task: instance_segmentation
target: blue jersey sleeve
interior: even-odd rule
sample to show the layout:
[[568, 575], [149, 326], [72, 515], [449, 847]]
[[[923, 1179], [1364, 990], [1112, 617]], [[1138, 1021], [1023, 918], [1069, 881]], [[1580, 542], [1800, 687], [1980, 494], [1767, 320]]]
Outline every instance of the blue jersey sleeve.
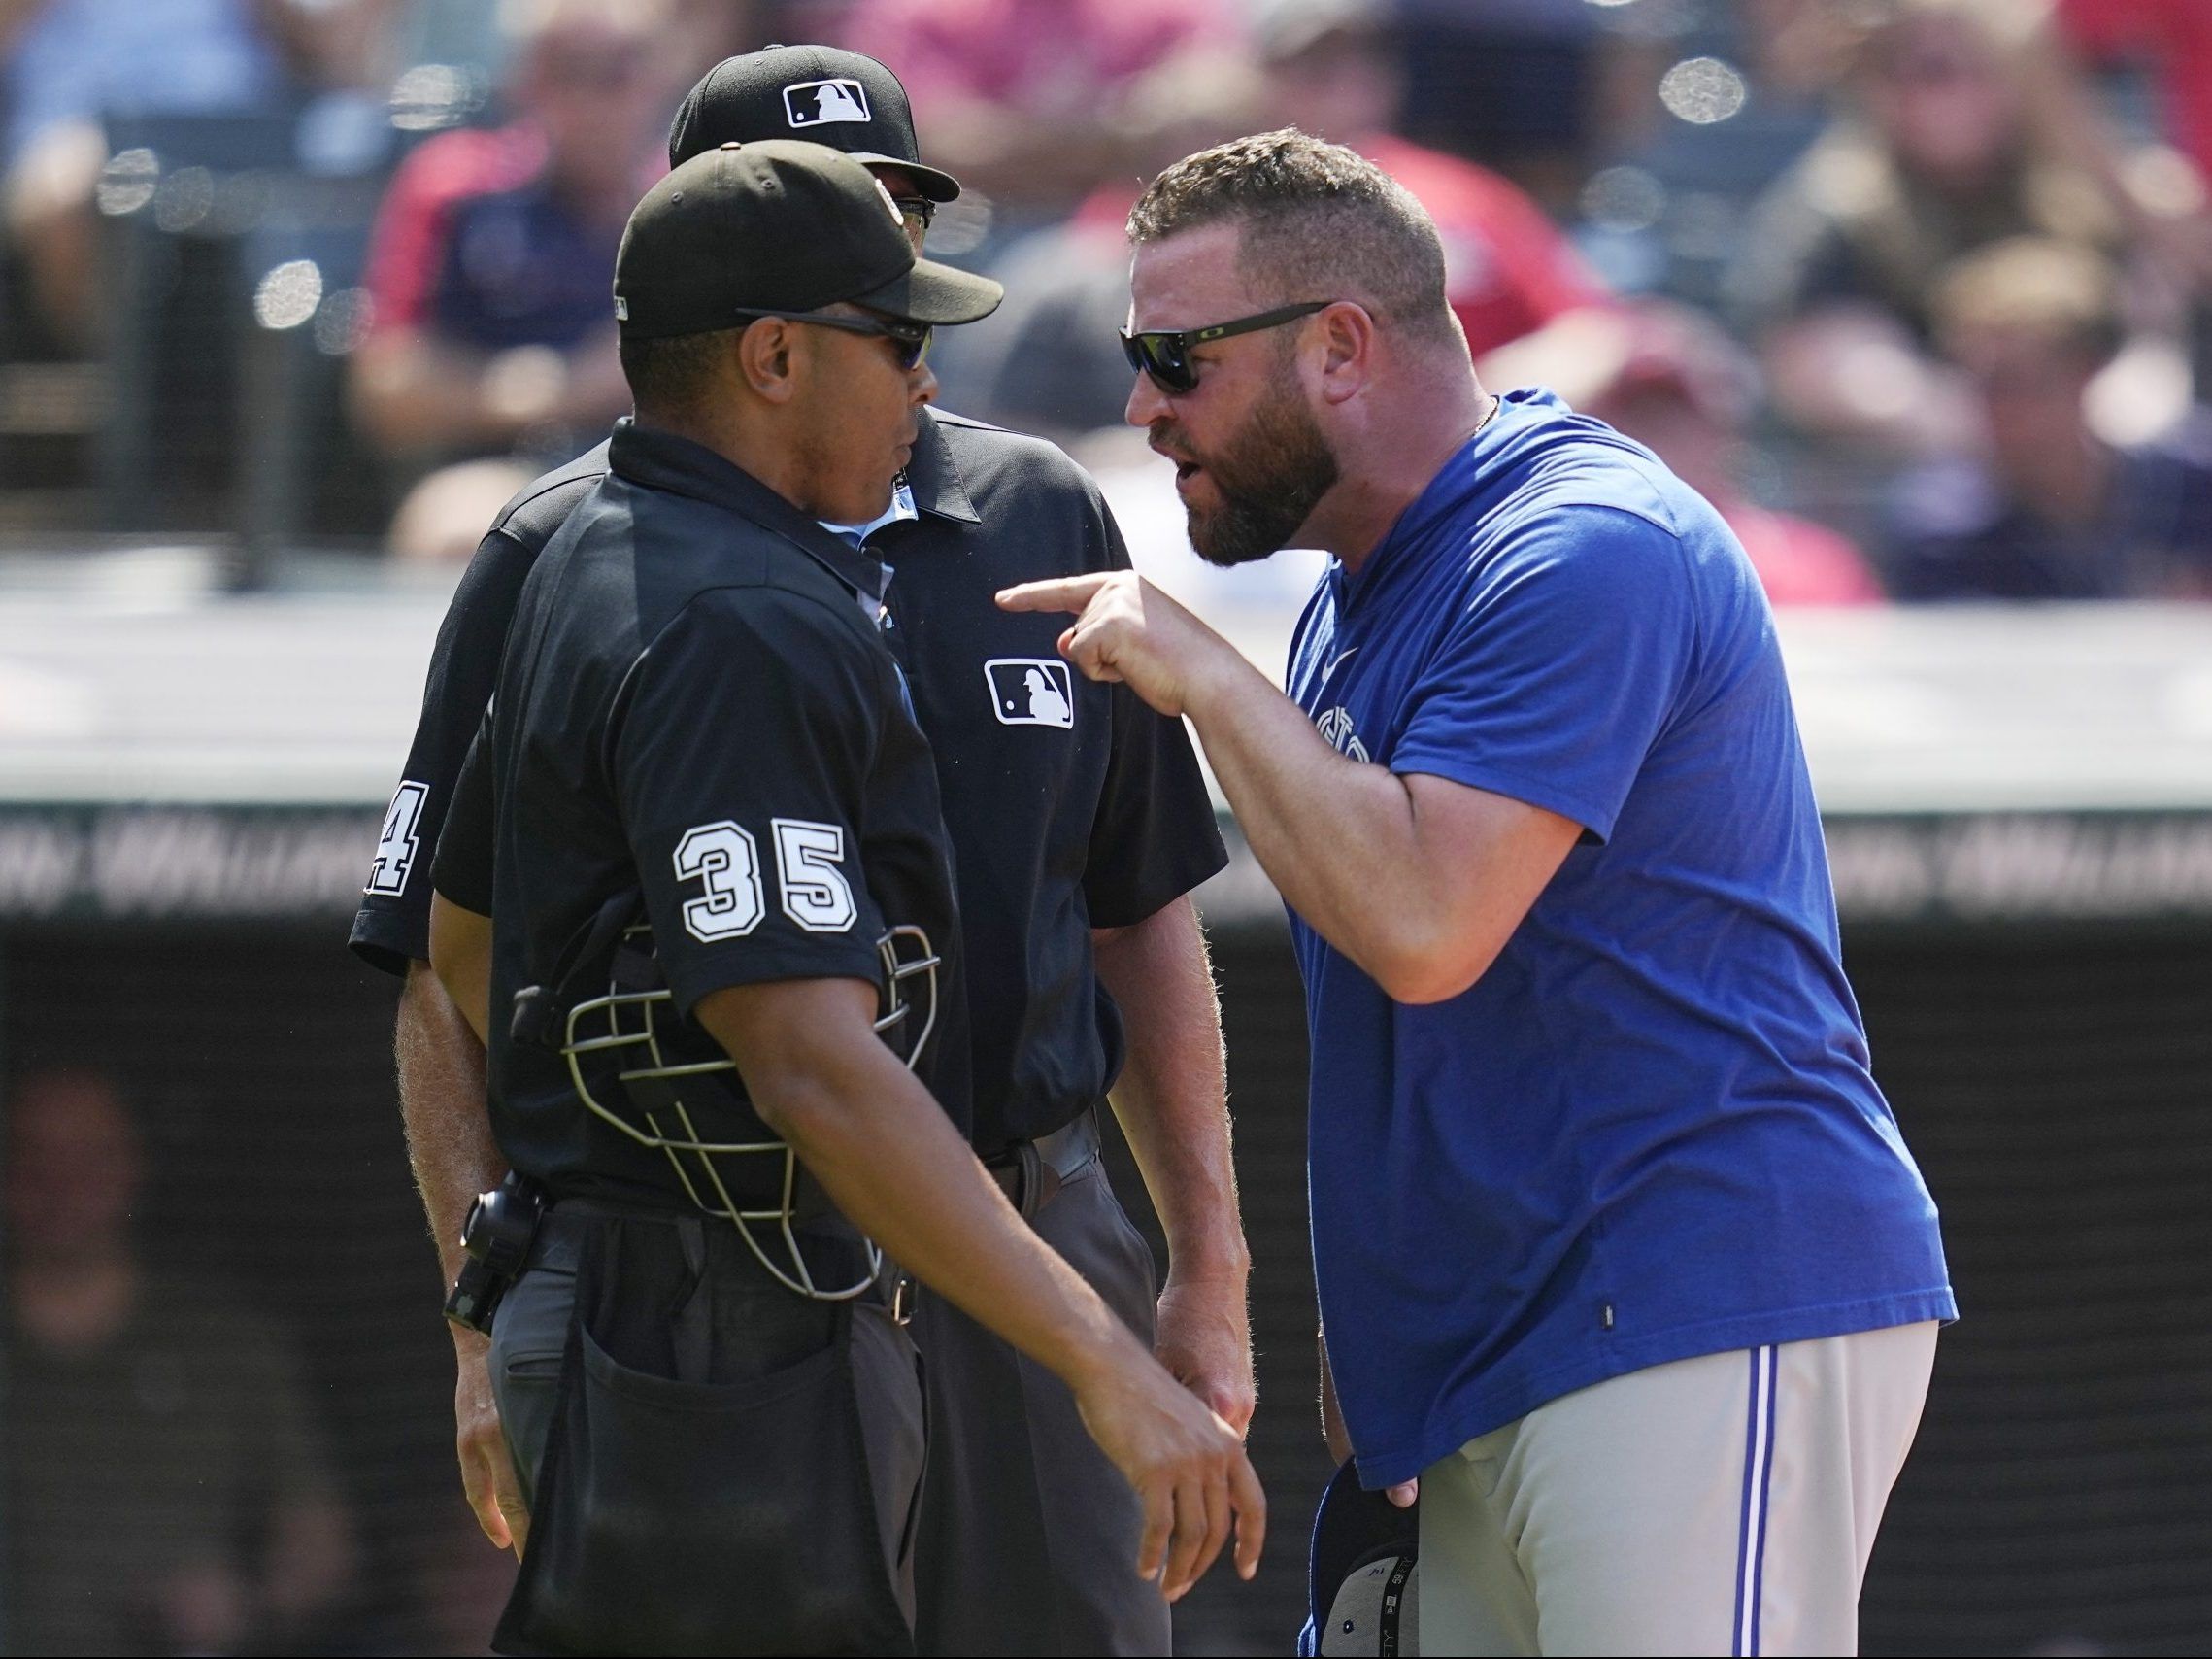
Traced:
[[1637, 515], [1600, 506], [1564, 506], [1533, 519], [1513, 547], [1488, 568], [1414, 689], [1405, 728], [1389, 760], [1393, 772], [1434, 775], [1518, 799], [1572, 819], [1600, 840], [1607, 838], [1649, 750], [1679, 703], [1695, 653], [1695, 621], [1689, 564], [1676, 534]]

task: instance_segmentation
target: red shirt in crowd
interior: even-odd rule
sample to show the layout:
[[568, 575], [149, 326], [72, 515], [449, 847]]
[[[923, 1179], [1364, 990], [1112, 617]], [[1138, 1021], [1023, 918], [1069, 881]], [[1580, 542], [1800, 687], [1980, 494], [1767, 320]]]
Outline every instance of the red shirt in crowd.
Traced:
[[859, 0], [840, 30], [842, 44], [894, 66], [925, 129], [930, 109], [950, 101], [978, 100], [1012, 108], [1033, 118], [1067, 112], [1094, 114], [1098, 100], [1195, 44], [1235, 41], [1235, 23], [1221, 0]]
[[2161, 80], [2170, 138], [2208, 177], [2212, 177], [2212, 5], [2203, 0], [2058, 0], [2058, 16], [2064, 33], [2083, 53], [2097, 60], [2141, 53], [2155, 62]]
[[582, 224], [549, 184], [547, 147], [533, 127], [519, 124], [493, 131], [463, 129], [438, 134], [422, 143], [400, 166], [379, 210], [365, 278], [377, 331], [399, 327], [423, 330], [484, 352], [536, 344], [563, 350], [612, 322], [611, 286], [620, 227]]
[[1724, 519], [1744, 547], [1772, 605], [1780, 606], [1877, 604], [1886, 598], [1882, 585], [1858, 548], [1842, 534], [1814, 522], [1742, 502], [1716, 502]]
[[1531, 332], [1567, 311], [1606, 301], [1609, 296], [1539, 206], [1508, 180], [1476, 164], [1384, 134], [1355, 147], [1408, 189], [1434, 220], [1446, 253], [1448, 296], [1475, 357]]

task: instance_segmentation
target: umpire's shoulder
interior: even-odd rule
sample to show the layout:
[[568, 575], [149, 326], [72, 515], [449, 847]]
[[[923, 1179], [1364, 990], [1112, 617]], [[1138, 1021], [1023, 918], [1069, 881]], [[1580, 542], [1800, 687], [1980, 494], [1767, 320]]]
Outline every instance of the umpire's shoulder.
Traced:
[[1024, 502], [1032, 512], [1048, 510], [1056, 501], [1067, 509], [1104, 513], [1103, 497], [1093, 477], [1056, 445], [1044, 439], [932, 407], [927, 416], [939, 430], [963, 485], [980, 513], [995, 503], [1007, 511], [1021, 511]]
[[524, 547], [532, 556], [541, 551], [587, 492], [609, 470], [609, 445], [605, 441], [561, 466], [535, 479], [515, 494], [495, 515], [486, 536], [503, 536]]
[[823, 584], [785, 580], [780, 575], [764, 580], [740, 580], [696, 588], [643, 636], [638, 659], [656, 676], [689, 679], [698, 686], [738, 683], [757, 687], [777, 686], [780, 701], [826, 696], [839, 703], [855, 697], [872, 704], [878, 692], [896, 679], [888, 655], [850, 595], [824, 578]]

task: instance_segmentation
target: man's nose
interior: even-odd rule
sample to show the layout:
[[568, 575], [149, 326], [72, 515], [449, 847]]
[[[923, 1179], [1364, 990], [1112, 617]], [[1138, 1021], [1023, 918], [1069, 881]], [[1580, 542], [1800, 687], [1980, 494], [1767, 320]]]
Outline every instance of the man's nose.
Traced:
[[1169, 413], [1169, 400], [1148, 374], [1140, 371], [1136, 375], [1124, 411], [1125, 422], [1135, 427], [1148, 428], [1157, 420]]
[[917, 404], [925, 404], [933, 401], [939, 390], [939, 383], [930, 365], [925, 360], [916, 366], [912, 380], [912, 400]]

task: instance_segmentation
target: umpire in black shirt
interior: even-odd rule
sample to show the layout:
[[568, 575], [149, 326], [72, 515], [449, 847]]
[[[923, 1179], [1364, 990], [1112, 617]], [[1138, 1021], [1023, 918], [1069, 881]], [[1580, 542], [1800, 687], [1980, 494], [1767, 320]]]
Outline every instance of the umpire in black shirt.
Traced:
[[[909, 1066], [926, 1066], [955, 1116], [966, 1054], [929, 1061], [929, 1032], [958, 1033], [951, 872], [927, 747], [881, 632], [884, 568], [821, 525], [871, 520], [887, 508], [935, 383], [922, 360], [931, 323], [971, 321], [996, 303], [996, 285], [915, 259], [885, 188], [852, 158], [805, 142], [771, 141], [709, 151], [672, 171], [634, 213], [617, 264], [616, 308], [638, 421], [617, 426], [608, 466], [537, 560], [519, 596], [487, 729], [493, 814], [456, 814], [438, 849], [431, 952], [440, 978], [489, 1049], [492, 1124], [501, 1150], [556, 1201], [494, 1332], [503, 1408], [524, 1394], [553, 1403], [513, 1449], [534, 1485], [528, 1545], [501, 1645], [521, 1651], [888, 1651], [906, 1645], [896, 1588], [920, 1475], [895, 1428], [922, 1415], [911, 1356], [901, 1370], [867, 1235], [923, 1282], [1061, 1379], [1148, 1520], [1125, 1573], [1160, 1571], [1175, 1594], [1203, 1573], [1238, 1516], [1239, 1567], [1257, 1560], [1261, 1501], [1235, 1432], [1174, 1380], [1089, 1285], [1025, 1226]], [[551, 1309], [567, 1333], [556, 1390], [516, 1371], [519, 1360]], [[937, 987], [924, 1012], [894, 971], [903, 934], [915, 974]], [[612, 973], [614, 1003], [585, 997]]]
[[[1052, 445], [925, 409], [903, 484], [888, 510], [848, 535], [890, 570], [888, 640], [906, 665], [919, 718], [931, 739], [957, 866], [974, 1036], [974, 1142], [1036, 1228], [1142, 1334], [1179, 1375], [1240, 1430], [1254, 1405], [1243, 1297], [1246, 1260], [1229, 1165], [1218, 1017], [1189, 892], [1224, 861], [1185, 729], [1153, 714], [1120, 689], [1070, 678], [1042, 619], [999, 612], [991, 594], [1009, 583], [1125, 566], [1126, 554], [1093, 483]], [[931, 1362], [933, 1444], [919, 1551], [922, 1646], [935, 1652], [1166, 1652], [1167, 1604], [1122, 1566], [1142, 1522], [1123, 1484], [1092, 1448], [1064, 1387], [947, 1304], [925, 1295], [915, 1328]], [[496, 520], [458, 590], [435, 648], [420, 724], [353, 929], [355, 950], [407, 979], [396, 1045], [411, 1145], [449, 1281], [467, 1198], [506, 1167], [483, 1124], [480, 1053], [425, 967], [429, 860], [495, 671], [518, 590], [539, 552], [608, 465], [605, 446], [532, 484]], [[849, 151], [888, 186], [915, 243], [957, 184], [921, 163], [902, 87], [884, 66], [858, 54], [802, 47], [772, 49], [720, 64], [688, 95], [670, 135], [674, 161], [721, 142], [772, 138], [821, 107], [812, 88], [843, 80], [867, 120], [809, 123], [805, 136]], [[502, 1543], [519, 1511], [478, 1339], [461, 1333], [456, 1405], [463, 1478], [487, 1533]], [[1095, 1161], [1095, 1106], [1109, 1088], [1169, 1234], [1172, 1263], [1165, 1290]]]

